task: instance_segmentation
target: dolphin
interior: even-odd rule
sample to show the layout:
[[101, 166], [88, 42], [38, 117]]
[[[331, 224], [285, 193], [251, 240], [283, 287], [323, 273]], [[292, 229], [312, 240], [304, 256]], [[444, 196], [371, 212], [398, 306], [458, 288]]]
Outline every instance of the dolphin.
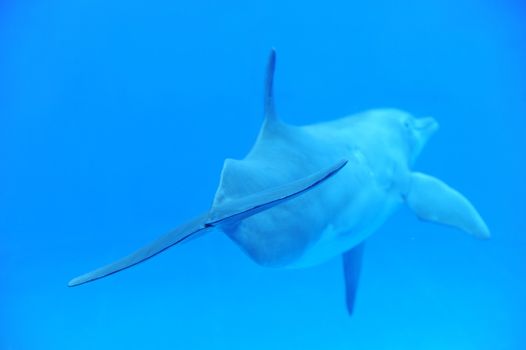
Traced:
[[407, 205], [420, 219], [454, 227], [481, 239], [490, 238], [489, 229], [473, 205], [462, 194], [434, 176], [410, 170], [431, 136], [438, 128], [438, 123], [432, 117], [416, 118], [406, 112], [395, 109], [375, 109], [327, 122], [303, 126], [289, 125], [277, 118], [273, 94], [273, 84], [276, 59], [275, 50], [271, 50], [267, 65], [264, 94], [264, 120], [256, 142], [246, 157], [242, 160], [226, 159], [221, 174], [218, 188], [209, 210], [122, 259], [70, 280], [69, 286], [76, 286], [116, 273], [146, 260], [173, 246], [215, 229], [222, 231], [236, 243], [252, 260], [263, 266], [300, 268], [322, 263], [336, 256], [341, 256], [345, 281], [347, 312], [353, 313], [362, 262], [365, 240], [371, 235], [403, 204]]

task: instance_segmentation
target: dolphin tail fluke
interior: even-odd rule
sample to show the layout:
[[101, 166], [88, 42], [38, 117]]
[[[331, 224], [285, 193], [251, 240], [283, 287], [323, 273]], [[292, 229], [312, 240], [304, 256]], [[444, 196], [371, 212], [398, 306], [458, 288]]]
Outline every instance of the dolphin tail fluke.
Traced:
[[71, 287], [76, 286], [108, 276], [138, 264], [162, 252], [175, 245], [198, 235], [216, 226], [226, 225], [234, 223], [288, 201], [307, 192], [321, 184], [341, 170], [348, 163], [345, 159], [332, 166], [300, 179], [289, 183], [244, 197], [225, 200], [220, 203], [215, 203], [210, 211], [182, 225], [173, 231], [159, 238], [148, 245], [125, 257], [115, 262], [75, 278], [67, 284]]
[[67, 285], [71, 287], [76, 286], [99, 279], [118, 272], [138, 264], [160, 253], [177, 244], [182, 242], [199, 233], [206, 230], [205, 221], [209, 214], [207, 213], [194, 219], [163, 236], [154, 241], [133, 253], [119, 260], [73, 279]]
[[349, 315], [353, 315], [355, 302], [359, 281], [361, 270], [362, 263], [362, 259], [364, 248], [365, 243], [360, 244], [342, 255], [343, 269], [345, 282], [346, 302], [347, 310]]
[[336, 174], [347, 164], [348, 160], [342, 160], [329, 167], [294, 181], [259, 192], [238, 198], [224, 198], [220, 201], [215, 203], [212, 208], [208, 220], [208, 225], [214, 225], [228, 224], [232, 222], [239, 221], [275, 206], [281, 204], [305, 193], [316, 187]]
[[410, 208], [420, 219], [446, 225], [452, 226], [462, 230], [479, 238], [486, 239], [490, 237], [490, 232], [487, 226], [475, 208], [463, 195], [440, 180], [428, 175], [414, 172], [411, 176], [411, 183], [409, 192], [406, 195], [406, 202]]

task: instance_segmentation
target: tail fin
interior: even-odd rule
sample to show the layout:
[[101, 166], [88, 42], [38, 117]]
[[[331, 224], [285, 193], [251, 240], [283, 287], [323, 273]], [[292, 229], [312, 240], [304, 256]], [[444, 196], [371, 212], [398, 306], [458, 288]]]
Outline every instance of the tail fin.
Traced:
[[213, 207], [210, 211], [188, 222], [133, 253], [117, 261], [75, 278], [70, 281], [68, 285], [72, 287], [96, 280], [131, 267], [151, 258], [173, 246], [207, 231], [215, 226], [241, 220], [285, 202], [305, 193], [322, 183], [337, 173], [346, 165], [347, 161], [343, 160], [330, 167], [301, 179], [242, 198], [234, 199]]

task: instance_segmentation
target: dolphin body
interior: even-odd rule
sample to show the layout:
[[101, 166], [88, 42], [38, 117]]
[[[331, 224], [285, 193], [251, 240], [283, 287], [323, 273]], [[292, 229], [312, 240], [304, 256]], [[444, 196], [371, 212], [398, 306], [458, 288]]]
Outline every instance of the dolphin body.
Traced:
[[429, 117], [418, 119], [403, 111], [392, 109], [372, 110], [328, 122], [298, 127], [285, 124], [276, 117], [273, 95], [273, 83], [276, 55], [273, 49], [269, 56], [265, 85], [264, 108], [265, 118], [256, 143], [243, 160], [225, 159], [219, 185], [210, 210], [123, 259], [73, 279], [68, 286], [75, 286], [104, 277], [137, 264], [185, 240], [216, 228], [224, 232], [258, 264], [273, 267], [304, 267], [321, 263], [336, 256], [342, 256], [345, 281], [347, 310], [352, 315], [359, 278], [365, 240], [379, 228], [396, 209], [405, 203], [420, 219], [455, 227], [478, 238], [489, 238], [490, 234], [485, 223], [471, 203], [461, 194], [440, 180], [429, 175], [412, 171], [411, 168], [429, 138], [438, 128], [437, 122]]

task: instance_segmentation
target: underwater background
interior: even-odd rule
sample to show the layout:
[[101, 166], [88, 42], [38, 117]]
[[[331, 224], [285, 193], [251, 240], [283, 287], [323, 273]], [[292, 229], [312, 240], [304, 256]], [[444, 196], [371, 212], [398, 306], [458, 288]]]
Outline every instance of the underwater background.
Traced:
[[[412, 1], [130, 1], [3, 0], [0, 4], [0, 350], [116, 349], [460, 349], [465, 350], [526, 349], [526, 49], [526, 15], [524, 3], [504, 0]], [[319, 266], [303, 270], [269, 269], [256, 265], [220, 231], [180, 245], [137, 267], [96, 282], [70, 289], [66, 283], [73, 277], [119, 258], [209, 208], [225, 157], [242, 158], [254, 142], [262, 121], [263, 76], [268, 52], [273, 46], [277, 49], [276, 93], [277, 113], [283, 121], [298, 125], [330, 120], [371, 108], [398, 107], [419, 116], [433, 115], [442, 126], [423, 151], [414, 169], [439, 177], [466, 195], [478, 209], [493, 233], [489, 241], [479, 241], [457, 230], [421, 222], [403, 207], [368, 241], [354, 316], [346, 315], [341, 261], [337, 258]]]

